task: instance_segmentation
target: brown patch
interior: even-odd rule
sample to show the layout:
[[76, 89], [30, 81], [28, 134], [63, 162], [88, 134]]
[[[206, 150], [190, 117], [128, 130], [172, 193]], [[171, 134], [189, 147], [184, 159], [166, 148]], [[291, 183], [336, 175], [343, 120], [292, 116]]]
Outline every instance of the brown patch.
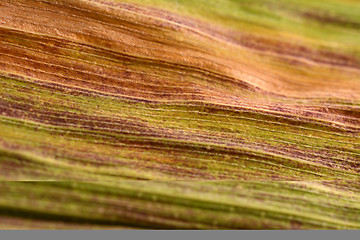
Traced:
[[293, 230], [300, 230], [302, 229], [302, 225], [304, 225], [299, 221], [295, 220], [291, 220], [290, 223], [292, 231]]
[[305, 12], [301, 14], [306, 18], [308, 18], [319, 22], [322, 23], [330, 24], [338, 26], [347, 28], [360, 29], [360, 23], [348, 20], [345, 18], [344, 17], [331, 15], [330, 13], [322, 12]]

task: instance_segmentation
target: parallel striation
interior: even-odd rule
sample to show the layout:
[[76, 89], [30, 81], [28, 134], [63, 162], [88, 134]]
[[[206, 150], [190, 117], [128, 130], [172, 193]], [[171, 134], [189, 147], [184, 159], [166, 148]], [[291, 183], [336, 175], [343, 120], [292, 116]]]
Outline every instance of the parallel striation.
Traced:
[[258, 1], [177, 1], [178, 5], [166, 0], [137, 1], [93, 0], [2, 0], [0, 7], [0, 228], [98, 229], [137, 228], [190, 229], [360, 229], [359, 181], [360, 171], [360, 52], [360, 9], [355, 1], [326, 0], [323, 4], [297, 0], [285, 1], [264, 0]]

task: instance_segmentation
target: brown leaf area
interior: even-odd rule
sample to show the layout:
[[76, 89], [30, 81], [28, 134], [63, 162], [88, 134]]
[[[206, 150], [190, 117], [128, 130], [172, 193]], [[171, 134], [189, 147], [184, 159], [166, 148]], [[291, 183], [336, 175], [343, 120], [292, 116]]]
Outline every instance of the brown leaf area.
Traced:
[[[277, 19], [269, 13], [255, 14], [260, 10], [240, 0], [238, 7], [248, 19], [237, 28], [231, 25], [231, 13], [223, 12], [219, 24], [206, 18], [195, 11], [191, 18], [188, 14], [130, 1], [96, 0], [1, 0], [0, 5], [0, 190], [0, 229], [286, 229], [360, 229], [359, 187], [360, 161], [360, 61], [355, 48], [353, 53], [341, 42], [319, 39], [320, 33], [314, 33], [318, 23], [327, 24], [323, 34], [341, 29], [358, 35], [358, 22], [344, 18], [301, 9], [278, 26], [265, 27]], [[313, 32], [300, 33], [286, 32], [286, 21], [294, 21], [300, 17], [312, 23]], [[257, 17], [265, 21], [258, 25]]]

